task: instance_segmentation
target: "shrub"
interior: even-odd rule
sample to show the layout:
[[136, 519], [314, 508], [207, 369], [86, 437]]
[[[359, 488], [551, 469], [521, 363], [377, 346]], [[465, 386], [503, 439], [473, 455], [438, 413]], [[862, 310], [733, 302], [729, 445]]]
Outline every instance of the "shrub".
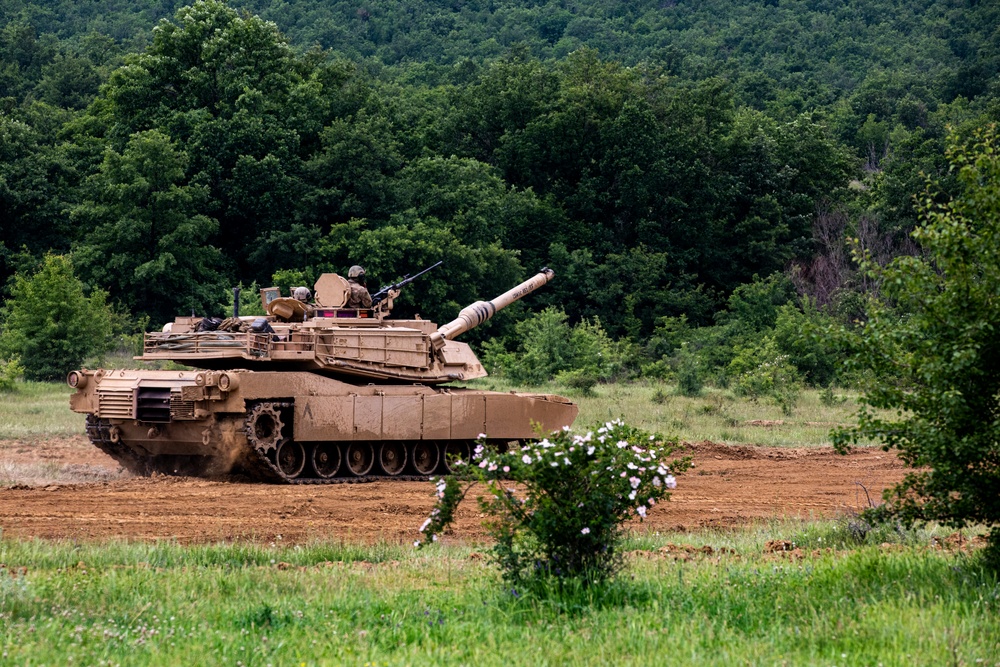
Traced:
[[76, 277], [69, 259], [63, 256], [47, 255], [37, 273], [30, 276], [16, 275], [11, 293], [12, 297], [2, 309], [3, 330], [0, 334], [0, 356], [19, 357], [26, 378], [34, 380], [60, 379], [71, 369], [79, 366], [88, 355], [103, 353], [110, 348], [112, 340], [112, 313], [106, 303], [106, 293], [95, 289], [89, 297], [85, 296], [82, 284]]
[[6, 361], [0, 361], [0, 393], [10, 393], [16, 391], [16, 382], [24, 375], [24, 368], [20, 364], [18, 359], [14, 358]]
[[473, 465], [458, 467], [461, 472], [437, 480], [438, 502], [422, 529], [426, 537], [418, 546], [433, 540], [452, 523], [457, 508], [475, 481], [486, 485], [487, 495], [478, 499], [482, 512], [488, 516], [487, 530], [494, 539], [493, 557], [508, 584], [527, 584], [549, 579], [577, 578], [586, 584], [605, 581], [620, 569], [619, 548], [624, 522], [635, 515], [642, 519], [653, 504], [669, 499], [669, 490], [675, 487], [675, 477], [690, 466], [690, 458], [666, 461], [679, 447], [677, 440], [654, 436], [616, 420], [583, 435], [574, 434], [567, 428], [542, 439], [501, 454], [477, 446]]
[[626, 343], [614, 342], [604, 330], [598, 320], [585, 321], [573, 326], [569, 325], [567, 316], [562, 310], [550, 307], [515, 325], [517, 344], [514, 351], [508, 351], [499, 342], [491, 341], [484, 344], [484, 364], [490, 371], [521, 384], [536, 385], [549, 381], [561, 373], [570, 373], [562, 377], [574, 382], [586, 384], [592, 379], [591, 386], [598, 381], [608, 381], [624, 372], [631, 354]]
[[966, 146], [954, 135], [949, 137], [948, 159], [962, 194], [944, 203], [931, 186], [918, 203], [923, 223], [912, 234], [922, 247], [921, 255], [896, 258], [884, 268], [865, 257], [862, 268], [879, 281], [886, 303], [872, 301], [863, 327], [846, 333], [855, 349], [854, 364], [873, 373], [873, 381], [865, 388], [857, 427], [834, 432], [834, 444], [841, 450], [859, 439], [879, 439], [885, 449], [897, 449], [902, 460], [913, 468], [887, 496], [890, 509], [905, 522], [934, 520], [956, 527], [978, 522], [991, 527], [991, 553], [1000, 549], [1000, 369], [1000, 340], [996, 330], [1000, 317], [1000, 262], [1000, 133], [991, 125]]
[[747, 397], [755, 402], [765, 397], [773, 399], [786, 415], [791, 413], [801, 393], [801, 379], [788, 357], [777, 350], [773, 339], [765, 338], [759, 345], [741, 348], [729, 366], [732, 390], [738, 395]]
[[675, 357], [677, 386], [678, 391], [682, 396], [693, 397], [700, 395], [704, 384], [698, 358], [689, 350], [687, 344], [683, 344]]
[[802, 304], [801, 308], [791, 304], [779, 307], [773, 335], [777, 349], [784, 354], [807, 383], [814, 387], [825, 386], [838, 379], [838, 374], [845, 353], [826, 332], [834, 325], [834, 318], [818, 310], [813, 302], [807, 299]]
[[597, 376], [589, 369], [577, 369], [559, 372], [555, 379], [557, 383], [578, 390], [582, 395], [587, 396], [594, 395], [593, 387], [597, 384], [598, 380]]

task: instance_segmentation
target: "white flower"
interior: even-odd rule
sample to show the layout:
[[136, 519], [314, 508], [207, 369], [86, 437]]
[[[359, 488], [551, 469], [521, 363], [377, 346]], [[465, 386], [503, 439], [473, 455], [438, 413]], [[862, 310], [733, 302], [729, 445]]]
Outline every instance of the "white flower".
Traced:
[[570, 426], [568, 425], [564, 425], [561, 429], [565, 432], [569, 432], [570, 430]]
[[634, 463], [630, 462], [627, 464], [627, 468], [631, 470], [635, 470], [638, 468], [637, 467]]
[[653, 506], [656, 504], [654, 498], [651, 497], [647, 499], [647, 501], [648, 505]]
[[646, 516], [647, 507], [641, 505], [636, 508], [637, 513], [642, 517]]
[[432, 541], [436, 542], [437, 540], [437, 536], [436, 534], [432, 534], [431, 537]]
[[557, 461], [553, 461], [549, 463], [551, 467], [558, 467], [559, 463]]
[[476, 438], [481, 440], [487, 438], [487, 434], [483, 433], [480, 433]]
[[668, 469], [661, 465], [657, 467], [657, 473], [660, 475], [665, 475], [669, 472]]
[[624, 440], [621, 440], [617, 442], [617, 447], [621, 449], [623, 449], [627, 447], [628, 446], [628, 442]]
[[564, 465], [568, 466], [572, 464], [568, 458], [564, 458]]
[[659, 477], [658, 476], [654, 476], [652, 480], [652, 483], [654, 487], [660, 487], [662, 483]]
[[613, 422], [606, 422], [605, 427], [607, 431], [613, 430], [614, 426]]
[[522, 462], [526, 464], [530, 464], [532, 461], [531, 455], [526, 454], [522, 456]]
[[497, 470], [498, 466], [494, 463], [490, 462], [490, 463], [487, 469], [491, 472]]
[[585, 535], [589, 534], [591, 532], [589, 527], [584, 527], [581, 531], [582, 534]]
[[637, 477], [634, 476], [629, 478], [630, 485], [631, 485], [633, 489], [637, 488], [641, 482], [641, 479]]
[[649, 438], [650, 441], [654, 441], [655, 440], [655, 436], [654, 435], [650, 435]]
[[510, 467], [508, 466], [504, 466], [503, 468], [503, 472], [508, 473], [510, 472]]
[[431, 518], [428, 518], [422, 525], [419, 530], [420, 532], [424, 532], [427, 527], [431, 522]]
[[489, 459], [484, 459], [477, 465], [481, 468], [486, 468], [489, 463]]
[[637, 493], [636, 490], [633, 490], [629, 495], [629, 500], [634, 500], [636, 496]]
[[[620, 477], [624, 478], [625, 477], [627, 476], [627, 473], [623, 471], [623, 472], [620, 473]], [[610, 471], [610, 466], [609, 469]]]
[[666, 488], [672, 489], [676, 488], [676, 480], [672, 475], [668, 475], [664, 480]]
[[596, 449], [594, 446], [590, 446], [587, 450], [587, 455], [591, 457], [594, 453]]
[[420, 542], [419, 541], [415, 541], [413, 544], [414, 547], [418, 547], [420, 546]]

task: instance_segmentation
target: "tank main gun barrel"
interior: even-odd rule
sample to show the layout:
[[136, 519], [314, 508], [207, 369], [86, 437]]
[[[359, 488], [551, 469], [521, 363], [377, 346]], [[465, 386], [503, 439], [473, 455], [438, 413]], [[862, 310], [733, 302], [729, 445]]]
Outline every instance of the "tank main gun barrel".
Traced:
[[431, 334], [430, 339], [434, 349], [438, 350], [442, 348], [447, 340], [451, 340], [488, 320], [498, 311], [517, 301], [550, 281], [554, 276], [554, 271], [546, 267], [533, 277], [523, 282], [499, 296], [489, 301], [478, 301], [464, 308], [454, 320], [439, 327], [437, 331]]

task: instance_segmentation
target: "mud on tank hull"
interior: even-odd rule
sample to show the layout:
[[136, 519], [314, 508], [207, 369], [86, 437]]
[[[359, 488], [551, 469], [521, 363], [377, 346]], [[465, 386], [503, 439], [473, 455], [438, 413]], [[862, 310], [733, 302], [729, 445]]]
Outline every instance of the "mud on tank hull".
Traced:
[[386, 479], [415, 479], [449, 470], [457, 459], [468, 460], [475, 439], [486, 433], [488, 444], [500, 450], [537, 436], [537, 427], [548, 432], [573, 423], [578, 407], [561, 396], [525, 393], [506, 393], [423, 385], [378, 384], [356, 385], [309, 372], [215, 371], [87, 370], [70, 373], [69, 384], [78, 390], [71, 396], [71, 409], [87, 415], [87, 434], [93, 443], [135, 474], [146, 475], [158, 473], [203, 476], [241, 473], [256, 481], [287, 483], [345, 483]]

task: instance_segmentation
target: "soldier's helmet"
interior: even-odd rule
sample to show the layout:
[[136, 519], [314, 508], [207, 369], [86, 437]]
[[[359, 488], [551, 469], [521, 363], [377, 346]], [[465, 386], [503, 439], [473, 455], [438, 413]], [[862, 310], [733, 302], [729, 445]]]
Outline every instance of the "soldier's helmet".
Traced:
[[349, 279], [363, 280], [365, 277], [365, 272], [364, 268], [358, 265], [353, 265], [355, 266], [350, 267], [348, 274]]
[[294, 298], [299, 301], [306, 302], [311, 299], [311, 291], [307, 288], [303, 286], [294, 288], [293, 293]]

